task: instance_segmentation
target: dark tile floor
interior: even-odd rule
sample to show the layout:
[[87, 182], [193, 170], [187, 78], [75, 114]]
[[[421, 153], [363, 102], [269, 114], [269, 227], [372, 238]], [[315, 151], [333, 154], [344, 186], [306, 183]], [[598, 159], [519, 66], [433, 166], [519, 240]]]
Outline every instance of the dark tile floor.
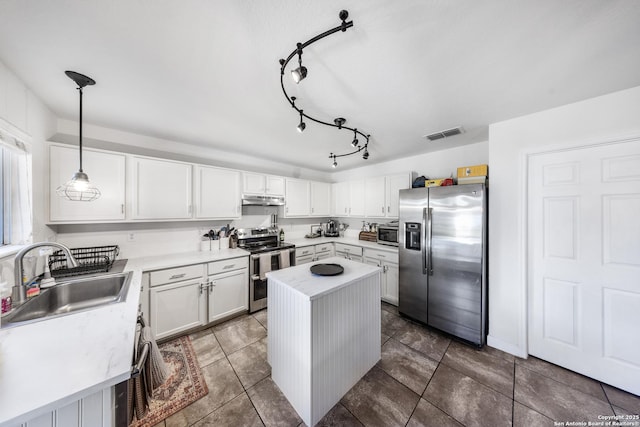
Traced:
[[[627, 393], [535, 358], [523, 360], [489, 347], [478, 350], [451, 340], [445, 335], [399, 317], [396, 307], [382, 303], [382, 346], [381, 361], [362, 378], [320, 422], [318, 426], [527, 426], [554, 426], [554, 421], [596, 422], [599, 415], [628, 415], [640, 413], [640, 397]], [[252, 315], [245, 315], [192, 335], [191, 339], [209, 388], [208, 395], [162, 422], [159, 426], [300, 426], [304, 424], [270, 377], [270, 368], [267, 362], [267, 311], [263, 310]]]

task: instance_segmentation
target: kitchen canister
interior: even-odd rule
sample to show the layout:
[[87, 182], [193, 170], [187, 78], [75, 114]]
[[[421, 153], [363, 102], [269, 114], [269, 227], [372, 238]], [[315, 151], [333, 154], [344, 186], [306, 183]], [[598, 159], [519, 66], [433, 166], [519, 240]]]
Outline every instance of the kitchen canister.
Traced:
[[219, 239], [220, 245], [220, 249], [228, 249], [229, 247], [229, 237], [223, 237]]
[[207, 240], [201, 240], [200, 243], [200, 251], [210, 251], [212, 250], [213, 242], [215, 242], [209, 239], [205, 239]]

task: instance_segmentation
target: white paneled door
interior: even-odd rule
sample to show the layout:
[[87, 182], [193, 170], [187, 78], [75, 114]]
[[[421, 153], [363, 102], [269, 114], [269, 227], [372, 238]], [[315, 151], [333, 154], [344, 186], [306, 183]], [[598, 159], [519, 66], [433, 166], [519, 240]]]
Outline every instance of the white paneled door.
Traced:
[[640, 254], [640, 139], [618, 143], [535, 155], [529, 157], [528, 230], [529, 350], [530, 354], [636, 394], [640, 394]]

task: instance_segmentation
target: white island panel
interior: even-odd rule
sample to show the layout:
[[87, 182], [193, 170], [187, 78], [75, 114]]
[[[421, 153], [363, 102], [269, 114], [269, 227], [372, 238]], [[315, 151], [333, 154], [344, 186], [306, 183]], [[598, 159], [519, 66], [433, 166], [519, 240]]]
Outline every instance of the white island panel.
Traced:
[[272, 368], [272, 378], [307, 425], [313, 426], [365, 375], [380, 359], [380, 288], [381, 268], [334, 257], [322, 261], [342, 265], [345, 271], [341, 275], [330, 277], [315, 276], [310, 272], [308, 264], [268, 273], [268, 322], [269, 326], [268, 343], [268, 358]]

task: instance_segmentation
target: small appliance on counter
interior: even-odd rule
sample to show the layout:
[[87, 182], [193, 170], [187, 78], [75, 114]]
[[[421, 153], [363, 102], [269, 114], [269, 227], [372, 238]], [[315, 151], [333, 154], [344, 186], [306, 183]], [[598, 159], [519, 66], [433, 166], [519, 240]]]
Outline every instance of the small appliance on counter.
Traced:
[[399, 246], [399, 239], [398, 232], [399, 228], [398, 225], [398, 221], [392, 221], [386, 224], [382, 224], [378, 225], [377, 230], [377, 243], [385, 245], [395, 246]]
[[338, 237], [340, 236], [339, 232], [340, 224], [338, 221], [332, 219], [327, 222], [326, 227], [324, 234], [327, 237]]

